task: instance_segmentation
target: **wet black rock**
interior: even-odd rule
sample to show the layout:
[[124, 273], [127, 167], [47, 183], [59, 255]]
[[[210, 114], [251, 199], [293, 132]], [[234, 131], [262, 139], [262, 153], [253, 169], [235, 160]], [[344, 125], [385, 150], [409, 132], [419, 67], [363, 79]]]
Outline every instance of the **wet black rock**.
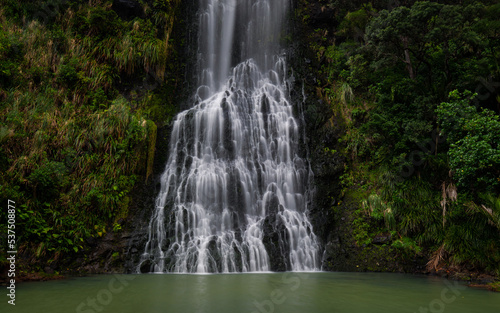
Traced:
[[140, 266], [140, 272], [143, 273], [148, 273], [153, 272], [154, 267], [154, 263], [150, 260], [145, 260]]
[[389, 234], [380, 234], [374, 237], [372, 241], [373, 244], [386, 244], [390, 242], [391, 240], [391, 235]]
[[288, 246], [288, 234], [285, 226], [279, 217], [277, 218], [276, 214], [271, 214], [266, 217], [263, 227], [264, 233], [263, 243], [269, 255], [270, 263], [270, 269], [273, 271], [284, 271], [291, 270], [291, 265], [288, 257], [290, 253]]

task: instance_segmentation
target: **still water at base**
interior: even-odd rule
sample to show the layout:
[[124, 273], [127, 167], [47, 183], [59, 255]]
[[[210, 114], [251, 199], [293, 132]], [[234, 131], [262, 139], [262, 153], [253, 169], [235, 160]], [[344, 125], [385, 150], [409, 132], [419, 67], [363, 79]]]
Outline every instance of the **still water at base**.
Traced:
[[17, 284], [16, 307], [8, 305], [6, 296], [1, 306], [1, 312], [59, 313], [77, 312], [86, 313], [98, 312], [135, 313], [163, 312], [238, 313], [242, 312], [255, 313], [269, 313], [273, 312], [302, 313], [326, 312], [347, 313], [407, 313], [419, 312], [482, 313], [500, 313], [500, 293], [472, 289], [456, 282], [434, 277], [398, 274], [360, 273], [328, 273], [324, 272], [300, 273], [289, 272], [284, 273], [234, 274], [195, 275], [177, 274], [119, 275], [103, 275], [57, 281]]

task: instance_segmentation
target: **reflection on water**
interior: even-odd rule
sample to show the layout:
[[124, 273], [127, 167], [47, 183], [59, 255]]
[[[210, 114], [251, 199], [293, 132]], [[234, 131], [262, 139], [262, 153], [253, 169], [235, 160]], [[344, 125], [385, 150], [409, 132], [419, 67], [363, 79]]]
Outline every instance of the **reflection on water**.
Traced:
[[180, 274], [150, 275], [105, 275], [48, 282], [18, 284], [15, 308], [7, 304], [7, 299], [0, 304], [0, 312], [23, 312], [38, 313], [78, 312], [89, 313], [96, 312], [139, 313], [173, 312], [228, 313], [268, 313], [272, 312], [301, 313], [307, 312], [364, 313], [393, 313], [436, 312], [465, 313], [500, 313], [500, 294], [486, 291], [468, 288], [455, 282], [431, 277], [396, 274], [360, 273], [319, 273], [284, 273], [189, 275]]

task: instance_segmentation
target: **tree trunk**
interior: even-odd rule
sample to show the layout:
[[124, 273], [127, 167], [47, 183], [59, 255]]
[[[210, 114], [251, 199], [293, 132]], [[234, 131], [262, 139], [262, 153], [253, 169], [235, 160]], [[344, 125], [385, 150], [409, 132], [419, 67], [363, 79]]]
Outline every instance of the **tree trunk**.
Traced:
[[412, 64], [408, 47], [408, 38], [406, 37], [402, 37], [402, 39], [404, 50], [404, 61], [406, 65], [407, 69], [408, 72], [411, 79], [414, 80], [415, 76], [414, 71]]

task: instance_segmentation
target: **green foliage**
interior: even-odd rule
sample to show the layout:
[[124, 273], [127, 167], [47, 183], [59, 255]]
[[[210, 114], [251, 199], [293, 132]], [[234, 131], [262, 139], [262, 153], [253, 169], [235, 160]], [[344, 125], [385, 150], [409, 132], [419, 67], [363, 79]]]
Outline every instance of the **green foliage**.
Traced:
[[421, 253], [422, 249], [414, 240], [408, 237], [403, 237], [401, 238], [396, 240], [391, 244], [393, 247], [404, 251], [406, 254], [413, 255]]
[[347, 61], [346, 52], [342, 48], [342, 46], [339, 47], [335, 46], [330, 46], [326, 49], [325, 56], [328, 62], [327, 71], [327, 76], [329, 81], [332, 81], [341, 74], [344, 69], [345, 69], [345, 65]]
[[427, 182], [417, 178], [413, 178], [405, 182], [402, 186], [394, 185], [392, 190], [387, 190], [385, 195], [390, 202], [396, 212], [399, 230], [403, 235], [415, 238], [420, 243], [433, 243], [440, 240], [443, 236], [442, 211], [439, 205], [439, 199], [437, 194], [432, 190], [432, 186]]
[[366, 219], [364, 216], [358, 216], [360, 217], [355, 218], [353, 222], [353, 226], [354, 238], [359, 246], [371, 244], [373, 239], [371, 234], [370, 233], [372, 226]]
[[363, 207], [368, 210], [370, 216], [377, 220], [382, 220], [385, 222], [385, 226], [387, 230], [391, 230], [395, 229], [396, 223], [393, 211], [391, 207], [376, 194], [372, 194], [367, 199], [362, 202]]
[[14, 36], [3, 30], [3, 28], [0, 24], [0, 85], [7, 87], [11, 86], [15, 84], [18, 72], [18, 62], [20, 61], [21, 53], [20, 55], [21, 48]]
[[479, 111], [473, 106], [469, 104], [471, 96], [470, 92], [460, 95], [456, 90], [450, 94], [450, 102], [441, 103], [436, 110], [441, 127], [447, 136], [450, 146], [448, 153], [450, 167], [459, 186], [479, 190], [493, 190], [500, 185], [500, 146], [500, 125], [499, 116], [490, 110], [484, 109]]
[[488, 285], [491, 289], [492, 290], [498, 292], [500, 292], [500, 282], [492, 282], [494, 283], [489, 283]]
[[451, 254], [451, 260], [455, 263], [459, 264], [464, 263], [471, 263], [481, 268], [485, 268], [492, 271], [500, 271], [500, 229], [493, 221], [498, 218], [499, 211], [497, 206], [489, 207], [481, 205], [479, 206], [474, 203], [469, 203], [465, 206], [457, 207], [457, 209], [450, 217], [450, 225], [447, 230], [445, 241], [444, 240], [446, 250]]
[[147, 123], [148, 130], [147, 128], [148, 146], [147, 164], [146, 177], [146, 181], [152, 173], [153, 171], [153, 166], [155, 151], [157, 135], [157, 127], [155, 123], [151, 121], [148, 120]]
[[88, 36], [94, 36], [98, 40], [102, 40], [117, 35], [120, 30], [123, 26], [122, 22], [114, 11], [99, 7], [95, 7], [85, 11], [79, 11], [75, 16], [72, 22], [78, 35], [83, 37]]
[[418, 79], [417, 75], [424, 79], [423, 83], [437, 91], [450, 83], [455, 75], [454, 71], [461, 67], [465, 56], [469, 54], [468, 49], [482, 49], [482, 40], [470, 25], [478, 17], [480, 5], [463, 6], [459, 5], [446, 5], [434, 2], [420, 1], [409, 7], [401, 6], [391, 11], [384, 10], [379, 12], [379, 16], [371, 21], [367, 28], [367, 41], [374, 49], [374, 55], [377, 60], [376, 66], [393, 66], [398, 64], [406, 69], [407, 75], [412, 79]]
[[369, 21], [371, 16], [375, 14], [375, 10], [373, 8], [371, 3], [363, 4], [361, 9], [357, 10], [353, 12], [348, 12], [339, 26], [337, 34], [339, 35], [348, 37], [354, 40], [363, 40], [364, 32]]
[[78, 61], [74, 58], [70, 60], [69, 59], [69, 63], [63, 64], [59, 67], [59, 71], [57, 74], [57, 82], [69, 88], [73, 88], [78, 82], [79, 80], [77, 67], [78, 65]]
[[[315, 51], [321, 64], [320, 93], [335, 115], [335, 122], [347, 128], [341, 141], [350, 160], [342, 177], [346, 192], [363, 185], [369, 189], [362, 202], [364, 213], [358, 213], [353, 230], [358, 244], [369, 244], [377, 233], [391, 231], [393, 236], [392, 246], [406, 254], [429, 252], [430, 265], [435, 266], [442, 263], [471, 265], [481, 269], [499, 270], [499, 235], [493, 201], [485, 201], [480, 195], [487, 190], [495, 200], [500, 190], [500, 151], [498, 145], [500, 138], [498, 110], [498, 84], [478, 85], [478, 81], [496, 82], [499, 78], [500, 36], [498, 20], [499, 4], [485, 1], [469, 1], [465, 4], [440, 1], [408, 1], [388, 10], [386, 6], [376, 2], [370, 7], [359, 1], [350, 2], [338, 0], [327, 2], [326, 6], [340, 12], [336, 20], [339, 26], [333, 38], [323, 36], [309, 46]], [[486, 85], [487, 93], [477, 97], [465, 90], [483, 91]], [[368, 182], [356, 175], [360, 171], [367, 172]], [[315, 33], [324, 34], [319, 28]]]
[[[25, 255], [31, 257], [31, 264], [56, 262], [60, 266], [78, 254], [88, 253], [88, 238], [102, 236], [108, 231], [121, 231], [123, 220], [127, 218], [131, 191], [142, 176], [151, 175], [156, 137], [156, 126], [152, 119], [167, 123], [176, 111], [176, 107], [165, 101], [167, 93], [175, 89], [176, 77], [165, 78], [166, 69], [173, 71], [178, 66], [171, 57], [172, 31], [178, 10], [179, 0], [162, 1], [159, 12], [149, 12], [145, 19], [122, 21], [110, 7], [109, 3], [95, 2], [80, 3], [57, 0], [22, 3], [18, 1], [5, 0], [0, 11], [0, 158], [0, 198], [15, 200], [18, 204], [18, 249]], [[156, 88], [130, 92], [134, 83], [149, 82], [153, 78]], [[2, 219], [6, 213], [2, 211], [0, 215]]]
[[67, 170], [64, 164], [59, 162], [49, 161], [49, 162], [42, 164], [31, 173], [27, 178], [30, 183], [33, 186], [35, 198], [37, 194], [41, 201], [49, 201], [54, 199], [58, 194], [60, 189], [64, 187], [68, 183], [67, 176]]

